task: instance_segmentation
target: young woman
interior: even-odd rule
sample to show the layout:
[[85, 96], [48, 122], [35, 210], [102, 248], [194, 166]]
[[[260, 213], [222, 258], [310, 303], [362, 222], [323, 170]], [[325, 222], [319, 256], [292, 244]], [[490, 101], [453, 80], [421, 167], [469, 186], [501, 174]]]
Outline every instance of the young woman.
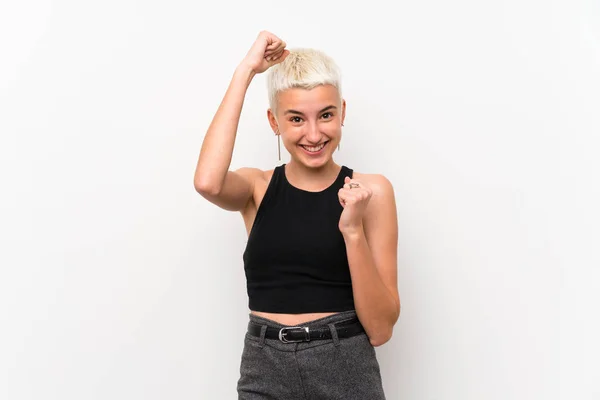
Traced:
[[[286, 43], [272, 33], [263, 30], [235, 71], [230, 84], [203, 141], [194, 179], [195, 188], [203, 197], [225, 210], [241, 212], [248, 232], [248, 241], [243, 257], [250, 311], [237, 388], [239, 399], [385, 399], [379, 367], [374, 348], [388, 342], [400, 312], [400, 300], [397, 287], [397, 217], [393, 186], [383, 175], [359, 173], [334, 162], [333, 155], [341, 140], [347, 102], [342, 97], [339, 69], [331, 58], [319, 51], [311, 49], [286, 50]], [[268, 70], [269, 107], [267, 114], [270, 125], [291, 156], [290, 162], [266, 171], [254, 168], [229, 169], [241, 111], [246, 92], [254, 76]]]

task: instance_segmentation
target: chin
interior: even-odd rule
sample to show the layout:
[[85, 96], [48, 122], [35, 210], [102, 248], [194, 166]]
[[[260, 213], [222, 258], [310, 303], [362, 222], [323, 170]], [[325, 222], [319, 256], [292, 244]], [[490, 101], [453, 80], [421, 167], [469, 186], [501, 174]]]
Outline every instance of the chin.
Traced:
[[322, 159], [318, 160], [312, 160], [298, 159], [299, 162], [309, 168], [317, 170], [322, 168], [329, 164], [332, 160], [332, 158], [330, 157], [323, 157]]

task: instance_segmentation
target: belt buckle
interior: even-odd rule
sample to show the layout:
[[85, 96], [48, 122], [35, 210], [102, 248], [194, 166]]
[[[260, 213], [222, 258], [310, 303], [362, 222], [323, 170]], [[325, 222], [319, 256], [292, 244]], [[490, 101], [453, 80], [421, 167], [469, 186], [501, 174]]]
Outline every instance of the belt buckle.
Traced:
[[[279, 340], [285, 343], [293, 343], [297, 342], [310, 341], [309, 327], [293, 326], [295, 327], [285, 327], [280, 329], [279, 334]], [[298, 329], [304, 332], [305, 333], [305, 337], [304, 339], [294, 340], [289, 340], [285, 338], [285, 335], [289, 332], [287, 331], [292, 329]]]

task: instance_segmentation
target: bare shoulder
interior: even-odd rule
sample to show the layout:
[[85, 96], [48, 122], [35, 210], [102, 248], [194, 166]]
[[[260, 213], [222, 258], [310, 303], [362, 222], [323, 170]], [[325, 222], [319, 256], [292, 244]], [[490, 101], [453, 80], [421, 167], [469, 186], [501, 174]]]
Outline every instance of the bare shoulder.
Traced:
[[235, 172], [246, 179], [250, 182], [254, 182], [256, 179], [260, 179], [265, 171], [263, 171], [257, 168], [249, 167], [242, 167], [235, 170]]
[[393, 185], [388, 178], [381, 174], [366, 174], [354, 172], [353, 179], [364, 184], [367, 188], [371, 190], [372, 194], [367, 207], [365, 211], [364, 220], [366, 226], [376, 226], [380, 228], [382, 223], [384, 224], [388, 222], [396, 221], [397, 216], [396, 203]]
[[365, 186], [372, 190], [374, 196], [388, 196], [394, 194], [394, 189], [392, 184], [390, 180], [385, 176], [381, 174], [372, 174], [360, 173], [355, 171], [353, 174], [353, 179], [354, 179], [365, 184]]
[[264, 170], [257, 168], [248, 167], [244, 167], [237, 170], [236, 171], [252, 182], [254, 196], [258, 195], [259, 199], [262, 197], [261, 192], [265, 192], [273, 173], [275, 169]]
[[241, 167], [243, 168], [236, 169], [235, 172], [244, 178], [251, 186], [252, 193], [252, 197], [255, 198], [257, 189], [259, 193], [264, 185], [268, 183], [273, 173], [273, 170], [262, 170], [258, 168], [250, 167]]
[[247, 177], [263, 179], [269, 179], [272, 175], [274, 171], [274, 169], [267, 170], [263, 170], [258, 168], [250, 167], [242, 167], [234, 171], [237, 171], [235, 172], [242, 174]]

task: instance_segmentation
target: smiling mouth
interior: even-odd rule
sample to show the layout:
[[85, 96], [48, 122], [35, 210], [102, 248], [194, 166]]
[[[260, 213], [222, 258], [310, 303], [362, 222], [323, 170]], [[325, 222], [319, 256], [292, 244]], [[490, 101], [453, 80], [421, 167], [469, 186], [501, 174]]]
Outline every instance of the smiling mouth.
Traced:
[[329, 143], [329, 141], [326, 141], [317, 146], [313, 146], [299, 145], [309, 152], [315, 153], [318, 152], [324, 148], [327, 143]]

